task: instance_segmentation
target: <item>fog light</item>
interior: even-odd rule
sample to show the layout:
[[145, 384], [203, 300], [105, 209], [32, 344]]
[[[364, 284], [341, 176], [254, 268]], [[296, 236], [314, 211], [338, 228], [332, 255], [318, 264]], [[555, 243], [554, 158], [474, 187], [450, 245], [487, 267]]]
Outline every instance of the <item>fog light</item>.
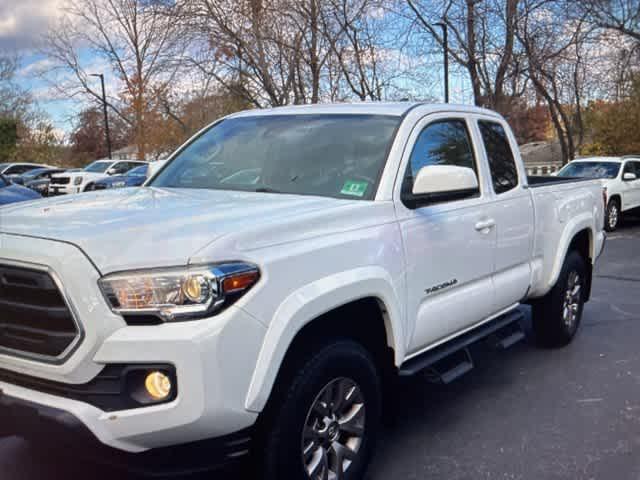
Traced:
[[145, 380], [145, 387], [149, 395], [156, 400], [164, 400], [170, 395], [172, 387], [171, 381], [169, 377], [163, 373], [158, 371], [155, 371], [148, 374]]

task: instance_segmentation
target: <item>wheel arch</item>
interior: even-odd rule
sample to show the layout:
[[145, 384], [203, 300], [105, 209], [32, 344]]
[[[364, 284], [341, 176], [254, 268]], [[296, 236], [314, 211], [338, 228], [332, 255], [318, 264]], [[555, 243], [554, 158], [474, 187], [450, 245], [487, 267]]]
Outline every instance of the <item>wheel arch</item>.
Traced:
[[550, 289], [557, 282], [565, 260], [571, 251], [576, 251], [584, 258], [587, 269], [587, 293], [585, 301], [589, 299], [591, 291], [593, 260], [596, 256], [596, 248], [594, 236], [594, 229], [590, 226], [585, 226], [583, 221], [575, 224], [571, 230], [571, 234], [565, 236], [559, 244], [558, 255], [554, 264], [552, 275], [548, 284]]
[[[400, 364], [405, 355], [401, 318], [400, 303], [387, 273], [379, 267], [363, 267], [352, 271], [339, 273], [302, 287], [289, 295], [277, 310], [270, 324], [258, 357], [245, 402], [245, 409], [258, 413], [266, 406], [277, 379], [289, 359], [295, 356], [297, 351], [309, 341], [320, 341], [334, 337], [347, 337], [363, 343], [367, 348], [373, 349], [374, 356], [387, 355], [388, 367], [392, 368]], [[354, 321], [344, 322], [349, 315], [353, 317]]]
[[613, 201], [617, 201], [618, 204], [621, 209], [622, 207], [622, 195], [619, 193], [615, 193], [610, 196], [608, 201], [610, 202]]

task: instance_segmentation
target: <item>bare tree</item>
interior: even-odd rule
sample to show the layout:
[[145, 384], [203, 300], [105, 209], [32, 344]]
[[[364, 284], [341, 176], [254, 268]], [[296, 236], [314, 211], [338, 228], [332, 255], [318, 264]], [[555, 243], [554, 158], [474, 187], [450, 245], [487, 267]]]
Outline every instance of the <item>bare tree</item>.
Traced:
[[[54, 70], [61, 71], [66, 75], [71, 74], [71, 80], [58, 85], [64, 96], [84, 96], [101, 103], [102, 95], [95, 81], [90, 81], [90, 75], [96, 67], [95, 58], [104, 61], [111, 74], [116, 77], [122, 87], [118, 96], [110, 96], [107, 106], [133, 128], [139, 157], [144, 158], [147, 154], [145, 141], [146, 115], [150, 107], [152, 87], [155, 91], [165, 91], [172, 87], [182, 66], [184, 43], [176, 21], [181, 4], [150, 0], [66, 0], [65, 14], [58, 25], [48, 34], [45, 51], [55, 63]], [[81, 52], [88, 49], [94, 60], [87, 62]]]
[[277, 0], [268, 2], [260, 0], [193, 0], [185, 19], [188, 30], [196, 33], [192, 37], [192, 63], [235, 94], [240, 94], [256, 107], [311, 103], [349, 98], [368, 99], [382, 99], [385, 88], [398, 73], [398, 69], [387, 68], [393, 61], [391, 50], [383, 48], [383, 35], [390, 33], [381, 28], [385, 0]]
[[518, 0], [447, 0], [444, 4], [423, 0], [407, 0], [409, 11], [405, 15], [410, 18], [414, 17], [417, 24], [436, 41], [440, 48], [445, 48], [442, 33], [436, 24], [440, 22], [445, 23], [450, 33], [449, 53], [454, 60], [467, 71], [472, 86], [475, 103], [502, 111], [508, 110], [506, 105], [508, 98], [514, 94], [508, 88], [518, 84], [512, 81], [520, 75], [517, 69], [518, 63], [515, 58], [515, 32], [516, 28]]
[[591, 32], [585, 23], [584, 18], [578, 16], [568, 23], [557, 19], [565, 17], [572, 6], [570, 2], [564, 2], [556, 0], [523, 0], [520, 8], [517, 35], [524, 51], [526, 62], [523, 73], [531, 81], [536, 95], [543, 99], [547, 105], [561, 149], [564, 163], [576, 157], [577, 149], [584, 139], [584, 128], [582, 116], [583, 91], [585, 83], [585, 46]]
[[587, 15], [589, 19], [599, 27], [618, 31], [640, 42], [640, 0], [582, 0], [581, 2], [577, 2], [577, 6]]

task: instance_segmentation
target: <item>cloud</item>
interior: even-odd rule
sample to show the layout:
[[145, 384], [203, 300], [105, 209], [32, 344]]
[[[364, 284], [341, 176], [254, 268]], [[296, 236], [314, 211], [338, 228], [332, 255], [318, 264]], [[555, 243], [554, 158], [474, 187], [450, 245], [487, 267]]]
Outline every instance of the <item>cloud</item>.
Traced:
[[46, 31], [51, 22], [60, 14], [63, 0], [0, 0], [0, 51], [7, 51], [14, 52], [35, 47], [38, 45], [42, 34]]

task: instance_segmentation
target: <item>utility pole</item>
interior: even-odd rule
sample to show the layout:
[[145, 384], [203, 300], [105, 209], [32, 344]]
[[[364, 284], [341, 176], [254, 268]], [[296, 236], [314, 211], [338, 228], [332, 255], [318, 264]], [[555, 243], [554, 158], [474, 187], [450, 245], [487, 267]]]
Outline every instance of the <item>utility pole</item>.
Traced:
[[439, 22], [434, 25], [441, 27], [443, 31], [443, 38], [444, 60], [444, 87], [445, 103], [449, 103], [449, 60], [448, 49], [449, 51], [448, 42], [448, 25], [444, 22]]
[[103, 111], [104, 115], [105, 127], [106, 141], [108, 154], [108, 158], [111, 159], [112, 157], [111, 144], [109, 127], [107, 107], [106, 95], [104, 79], [104, 74], [90, 74], [90, 76], [99, 77], [101, 81]]

